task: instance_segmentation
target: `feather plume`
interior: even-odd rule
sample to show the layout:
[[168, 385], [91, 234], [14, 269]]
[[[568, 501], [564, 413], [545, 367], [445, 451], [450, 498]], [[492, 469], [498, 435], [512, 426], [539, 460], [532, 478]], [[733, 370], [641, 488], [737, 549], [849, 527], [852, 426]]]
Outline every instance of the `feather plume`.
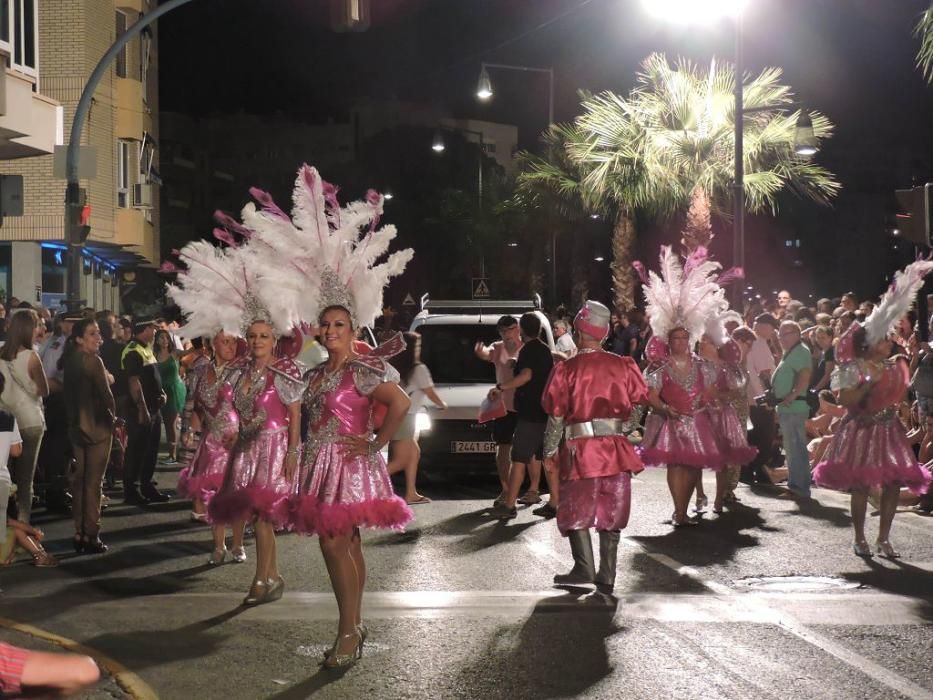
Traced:
[[933, 260], [921, 259], [909, 265], [903, 270], [897, 272], [890, 286], [878, 304], [864, 322], [867, 343], [871, 347], [884, 339], [892, 330], [900, 319], [907, 314], [923, 284], [924, 277], [933, 270]]
[[675, 328], [683, 328], [690, 334], [691, 345], [700, 339], [706, 329], [707, 319], [721, 315], [728, 307], [723, 290], [716, 282], [716, 276], [721, 267], [719, 263], [710, 260], [704, 249], [699, 255], [699, 249], [688, 260], [688, 265], [683, 267], [670, 246], [662, 246], [660, 257], [660, 275], [650, 271], [648, 282], [643, 289], [646, 302], [646, 313], [654, 334], [664, 340]]

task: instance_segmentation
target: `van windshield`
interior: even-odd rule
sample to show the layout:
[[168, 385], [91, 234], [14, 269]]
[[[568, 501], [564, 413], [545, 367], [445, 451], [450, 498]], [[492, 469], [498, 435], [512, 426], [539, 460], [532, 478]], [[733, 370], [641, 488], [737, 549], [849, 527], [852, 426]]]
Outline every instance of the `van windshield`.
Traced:
[[423, 325], [417, 328], [422, 337], [421, 359], [428, 367], [436, 384], [496, 383], [494, 364], [478, 359], [474, 353], [475, 342], [480, 341], [487, 345], [500, 338], [495, 325], [452, 325]]

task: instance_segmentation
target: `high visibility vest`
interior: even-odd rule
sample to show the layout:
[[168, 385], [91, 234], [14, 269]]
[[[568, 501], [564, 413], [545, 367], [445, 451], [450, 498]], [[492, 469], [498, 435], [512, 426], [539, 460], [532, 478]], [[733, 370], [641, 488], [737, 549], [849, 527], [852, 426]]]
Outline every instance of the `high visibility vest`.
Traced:
[[125, 370], [125, 360], [129, 353], [133, 352], [137, 353], [141, 356], [143, 365], [157, 364], [156, 356], [150, 346], [146, 345], [140, 344], [133, 340], [128, 343], [121, 353], [121, 368]]

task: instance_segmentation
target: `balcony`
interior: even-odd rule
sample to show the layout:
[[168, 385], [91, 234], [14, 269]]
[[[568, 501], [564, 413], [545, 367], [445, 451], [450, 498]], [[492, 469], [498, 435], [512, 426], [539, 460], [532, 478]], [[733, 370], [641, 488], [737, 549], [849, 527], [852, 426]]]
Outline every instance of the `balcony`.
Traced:
[[0, 160], [9, 160], [49, 154], [53, 153], [60, 134], [61, 107], [59, 103], [43, 95], [33, 92], [34, 81], [25, 75], [6, 69], [0, 75]]

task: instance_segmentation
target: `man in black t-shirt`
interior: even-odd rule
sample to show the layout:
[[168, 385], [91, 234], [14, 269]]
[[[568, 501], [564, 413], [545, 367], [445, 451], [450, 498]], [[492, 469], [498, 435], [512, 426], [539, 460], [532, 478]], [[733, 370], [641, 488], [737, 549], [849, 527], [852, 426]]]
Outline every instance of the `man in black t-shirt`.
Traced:
[[122, 351], [122, 369], [125, 373], [129, 400], [127, 415], [128, 444], [124, 468], [124, 499], [126, 503], [142, 505], [151, 502], [163, 502], [169, 500], [168, 496], [159, 492], [153, 483], [153, 479], [161, 436], [161, 408], [165, 401], [158, 365], [151, 346], [156, 326], [155, 320], [150, 318], [136, 318], [134, 324], [134, 337]]
[[534, 459], [543, 460], [543, 439], [548, 417], [541, 406], [541, 398], [553, 366], [551, 350], [540, 340], [541, 322], [535, 313], [526, 313], [521, 317], [519, 324], [524, 345], [519, 352], [514, 370], [514, 379], [498, 384], [489, 392], [490, 399], [495, 400], [503, 390], [515, 389], [515, 409], [518, 417], [512, 444], [512, 464], [509, 477], [509, 489], [503, 501], [495, 507], [494, 514], [503, 519], [515, 518], [517, 514], [515, 505], [527, 466]]

